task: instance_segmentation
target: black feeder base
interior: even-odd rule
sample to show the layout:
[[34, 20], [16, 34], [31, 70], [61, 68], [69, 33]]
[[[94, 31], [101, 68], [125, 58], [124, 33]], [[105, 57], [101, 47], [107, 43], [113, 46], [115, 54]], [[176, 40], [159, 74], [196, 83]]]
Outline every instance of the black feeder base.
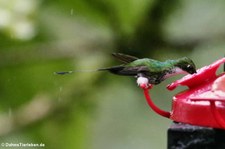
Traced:
[[208, 127], [203, 127], [191, 125], [187, 124], [179, 123], [174, 122], [168, 130], [168, 144], [167, 149], [225, 149], [225, 130], [221, 129], [216, 129]]

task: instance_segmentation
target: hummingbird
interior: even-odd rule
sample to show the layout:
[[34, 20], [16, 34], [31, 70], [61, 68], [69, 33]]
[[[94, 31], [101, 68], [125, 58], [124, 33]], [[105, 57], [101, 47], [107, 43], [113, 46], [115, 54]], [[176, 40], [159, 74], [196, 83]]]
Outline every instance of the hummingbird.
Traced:
[[156, 60], [148, 58], [140, 58], [140, 59], [134, 56], [124, 54], [120, 53], [113, 53], [112, 55], [117, 59], [123, 63], [123, 64], [106, 68], [101, 68], [97, 70], [100, 71], [108, 71], [112, 73], [117, 75], [128, 76], [133, 76], [139, 78], [143, 78], [147, 79], [148, 83], [156, 85], [160, 83], [166, 79], [172, 76], [179, 74], [192, 74], [196, 73], [196, 67], [194, 63], [190, 58], [184, 57], [178, 59], [172, 60], [167, 60], [163, 62]]
[[104, 71], [108, 71], [112, 73], [117, 75], [128, 76], [133, 76], [137, 78], [138, 78], [138, 84], [142, 84], [139, 82], [142, 82], [156, 85], [160, 83], [166, 79], [172, 76], [179, 74], [192, 74], [196, 73], [196, 67], [194, 63], [190, 58], [184, 57], [174, 60], [167, 60], [163, 62], [156, 60], [148, 58], [137, 58], [137, 57], [121, 53], [112, 53], [113, 58], [114, 57], [123, 63], [123, 64], [106, 68], [102, 68], [95, 70], [65, 71], [59, 72], [55, 72], [55, 74], [64, 75], [64, 74], [68, 74], [76, 72], [83, 72]]

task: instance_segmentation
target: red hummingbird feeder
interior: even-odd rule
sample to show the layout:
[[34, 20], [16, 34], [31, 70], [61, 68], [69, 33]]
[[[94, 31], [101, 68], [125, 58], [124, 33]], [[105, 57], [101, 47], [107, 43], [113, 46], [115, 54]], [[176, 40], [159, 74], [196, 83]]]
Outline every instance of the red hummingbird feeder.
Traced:
[[144, 94], [149, 105], [155, 112], [162, 116], [169, 118], [174, 121], [179, 122], [195, 125], [202, 126], [225, 129], [225, 73], [217, 75], [216, 72], [220, 65], [225, 63], [225, 58], [221, 58], [223, 59], [218, 60], [210, 65], [197, 70], [197, 73], [190, 75], [185, 76], [181, 79], [174, 82], [167, 86], [167, 90], [173, 90], [180, 85], [189, 87], [188, 89], [177, 94], [173, 97], [172, 104], [172, 110], [169, 112], [160, 109], [153, 103], [149, 94], [149, 90], [151, 87], [146, 88], [143, 84], [141, 87], [144, 91]]

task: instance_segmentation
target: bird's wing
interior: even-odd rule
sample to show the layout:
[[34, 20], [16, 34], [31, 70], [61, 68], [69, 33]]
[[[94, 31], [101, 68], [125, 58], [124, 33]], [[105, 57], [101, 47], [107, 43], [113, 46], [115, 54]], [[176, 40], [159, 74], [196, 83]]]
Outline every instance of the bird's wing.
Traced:
[[123, 65], [119, 65], [121, 66], [115, 66], [107, 68], [102, 68], [97, 70], [102, 71], [106, 70], [110, 71], [110, 72], [118, 75], [131, 76], [135, 76], [140, 73], [143, 73], [148, 71], [148, 68], [146, 66], [132, 67], [127, 67]]
[[135, 76], [140, 73], [145, 73], [149, 71], [148, 67], [144, 66], [138, 66], [134, 67], [135, 66], [131, 67], [125, 67], [122, 71], [121, 69], [120, 74], [125, 75]]
[[126, 64], [134, 61], [138, 59], [138, 58], [133, 56], [120, 53], [112, 53], [113, 56], [117, 59]]

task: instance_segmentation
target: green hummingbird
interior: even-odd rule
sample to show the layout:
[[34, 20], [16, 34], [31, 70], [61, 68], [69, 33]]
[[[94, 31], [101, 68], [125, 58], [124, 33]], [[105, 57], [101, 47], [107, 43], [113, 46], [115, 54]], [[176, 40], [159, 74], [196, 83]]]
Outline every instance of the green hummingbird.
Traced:
[[108, 71], [114, 74], [126, 76], [134, 76], [138, 78], [141, 77], [147, 78], [148, 82], [148, 83], [156, 85], [157, 84], [161, 83], [161, 82], [169, 77], [173, 76], [177, 74], [192, 74], [196, 73], [196, 67], [193, 61], [189, 58], [185, 57], [174, 60], [167, 60], [163, 62], [156, 60], [148, 58], [142, 58], [140, 59], [136, 57], [120, 53], [113, 53], [112, 55], [123, 63], [122, 65], [114, 66], [113, 67], [105, 68], [98, 69], [98, 71]]
[[149, 84], [153, 84], [155, 85], [161, 83], [161, 82], [169, 77], [173, 76], [177, 74], [187, 74], [187, 73], [191, 74], [196, 73], [196, 68], [194, 62], [189, 58], [185, 57], [174, 60], [167, 60], [163, 62], [156, 60], [148, 58], [142, 58], [140, 59], [134, 56], [124, 54], [120, 53], [113, 53], [112, 55], [117, 59], [124, 63], [121, 65], [106, 68], [102, 68], [95, 70], [87, 70], [73, 71], [69, 71], [55, 72], [55, 74], [61, 74], [59, 75], [70, 74], [76, 72], [83, 72], [104, 71], [108, 71], [114, 74], [126, 76], [134, 76], [140, 79], [137, 81], [139, 85], [141, 81], [144, 77], [144, 82], [148, 82]]

